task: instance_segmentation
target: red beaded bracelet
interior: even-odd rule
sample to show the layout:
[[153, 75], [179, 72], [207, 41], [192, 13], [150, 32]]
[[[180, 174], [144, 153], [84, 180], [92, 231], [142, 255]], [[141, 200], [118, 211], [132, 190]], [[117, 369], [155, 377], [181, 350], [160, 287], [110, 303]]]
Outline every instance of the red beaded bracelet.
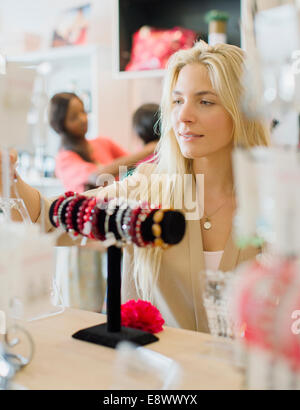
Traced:
[[83, 229], [82, 231], [84, 235], [92, 239], [96, 239], [95, 238], [92, 232], [92, 216], [95, 211], [95, 208], [97, 201], [95, 197], [91, 197], [85, 209], [83, 219], [84, 223], [83, 224]]
[[75, 192], [69, 191], [63, 195], [58, 198], [55, 204], [53, 212], [53, 220], [57, 228], [59, 226], [58, 215], [58, 211], [59, 207], [63, 201], [67, 198], [75, 195]]
[[149, 241], [144, 241], [144, 240], [141, 233], [141, 224], [144, 222], [148, 215], [150, 215], [153, 210], [151, 209], [145, 209], [143, 208], [139, 214], [138, 214], [135, 226], [135, 233], [134, 242], [140, 247], [145, 247], [151, 244], [151, 242]]
[[[92, 227], [92, 233], [95, 238], [100, 240], [101, 241], [105, 241], [104, 222], [106, 213], [105, 210], [106, 205], [108, 201], [109, 200], [105, 199], [104, 200], [100, 202], [95, 206], [91, 221]], [[103, 225], [103, 231], [101, 231], [100, 226], [100, 224]], [[101, 217], [102, 219], [102, 224], [101, 221]]]
[[135, 228], [137, 219], [139, 214], [142, 210], [142, 208], [140, 207], [138, 207], [132, 210], [134, 211], [131, 212], [130, 223], [130, 228], [129, 233], [131, 237], [133, 243], [137, 244]]
[[88, 198], [84, 200], [80, 206], [78, 211], [76, 220], [77, 222], [78, 230], [81, 235], [85, 236], [83, 233], [84, 224], [84, 220], [83, 218], [85, 214], [85, 210], [88, 205], [90, 198]]
[[66, 222], [67, 232], [73, 237], [75, 237], [79, 235], [79, 232], [76, 231], [74, 224], [74, 209], [77, 204], [81, 201], [85, 200], [85, 197], [81, 195], [80, 195], [71, 200], [66, 209]]

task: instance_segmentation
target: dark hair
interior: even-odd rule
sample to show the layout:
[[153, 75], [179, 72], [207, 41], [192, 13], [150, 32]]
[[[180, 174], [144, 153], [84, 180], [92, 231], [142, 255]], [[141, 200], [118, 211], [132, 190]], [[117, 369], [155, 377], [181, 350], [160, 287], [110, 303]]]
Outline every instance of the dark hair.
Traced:
[[67, 92], [56, 93], [50, 100], [49, 115], [49, 122], [54, 131], [61, 136], [61, 146], [65, 149], [71, 150], [76, 153], [84, 160], [89, 162], [93, 162], [92, 160], [86, 144], [79, 143], [77, 138], [74, 137], [71, 133], [66, 130], [65, 125], [65, 121], [70, 101], [74, 98], [77, 98], [80, 102], [81, 100], [75, 93]]
[[159, 118], [159, 104], [149, 103], [142, 105], [137, 109], [133, 115], [133, 127], [138, 136], [142, 139], [145, 144], [154, 141], [159, 140], [160, 136], [159, 126], [158, 122]]

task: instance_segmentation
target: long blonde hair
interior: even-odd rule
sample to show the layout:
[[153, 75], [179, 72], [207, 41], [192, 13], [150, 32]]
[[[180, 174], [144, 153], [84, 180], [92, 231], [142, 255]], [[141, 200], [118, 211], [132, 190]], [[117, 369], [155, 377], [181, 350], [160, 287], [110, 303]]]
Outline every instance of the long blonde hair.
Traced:
[[[172, 98], [172, 92], [175, 86], [180, 71], [185, 65], [199, 63], [206, 67], [213, 87], [217, 93], [223, 106], [232, 117], [233, 125], [233, 144], [248, 148], [259, 145], [266, 146], [270, 144], [268, 127], [261, 122], [246, 117], [239, 106], [243, 93], [242, 77], [244, 64], [244, 52], [238, 47], [226, 44], [219, 44], [211, 47], [203, 41], [199, 41], [190, 49], [177, 51], [169, 60], [165, 75], [161, 105], [161, 136], [157, 150], [157, 166], [154, 173], [172, 175], [177, 174], [182, 175], [192, 173], [192, 160], [184, 157], [181, 152], [174, 133], [171, 122]], [[134, 264], [133, 269], [135, 284], [139, 295], [142, 299], [153, 301], [153, 289], [159, 275], [162, 253], [161, 249], [144, 249], [134, 247]], [[176, 189], [176, 182], [169, 193], [171, 207]]]

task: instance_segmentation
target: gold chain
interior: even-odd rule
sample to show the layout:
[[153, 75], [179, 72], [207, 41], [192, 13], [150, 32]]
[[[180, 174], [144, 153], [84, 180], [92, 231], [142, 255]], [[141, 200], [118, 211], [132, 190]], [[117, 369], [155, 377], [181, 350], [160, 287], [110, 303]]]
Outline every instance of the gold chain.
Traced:
[[[210, 220], [212, 216], [214, 216], [227, 202], [229, 198], [227, 198], [225, 202], [219, 207], [210, 215], [209, 216], [204, 213], [204, 209], [203, 212], [203, 216], [205, 220], [205, 222], [203, 224], [204, 229], [208, 230], [211, 229], [212, 225]], [[233, 187], [232, 192], [231, 200], [232, 198], [233, 200], [234, 189]]]

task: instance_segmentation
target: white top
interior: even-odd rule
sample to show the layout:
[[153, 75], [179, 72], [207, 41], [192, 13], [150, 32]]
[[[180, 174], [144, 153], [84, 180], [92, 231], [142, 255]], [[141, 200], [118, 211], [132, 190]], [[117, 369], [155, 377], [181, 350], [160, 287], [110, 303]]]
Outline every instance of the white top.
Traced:
[[205, 265], [206, 269], [209, 270], [217, 271], [219, 267], [224, 251], [223, 250], [221, 251], [216, 251], [212, 252], [204, 251], [204, 255]]

